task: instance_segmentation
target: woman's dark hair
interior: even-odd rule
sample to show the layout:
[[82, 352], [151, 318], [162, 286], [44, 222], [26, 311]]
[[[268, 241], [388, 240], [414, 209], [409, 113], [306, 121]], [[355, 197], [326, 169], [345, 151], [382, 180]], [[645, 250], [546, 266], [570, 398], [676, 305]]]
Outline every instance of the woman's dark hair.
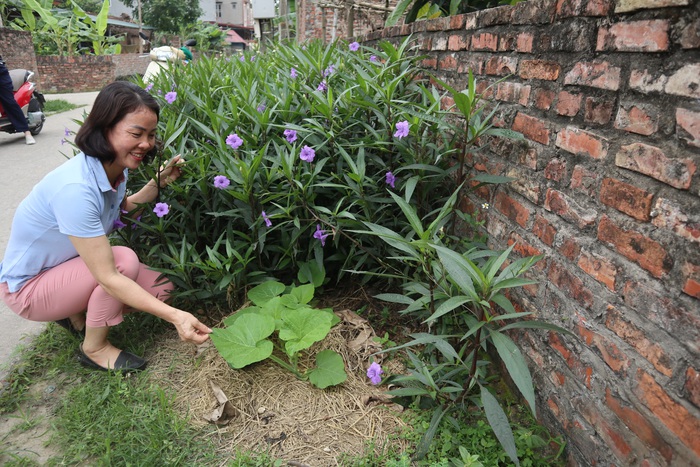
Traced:
[[[103, 162], [113, 162], [116, 156], [112, 147], [107, 138], [109, 131], [119, 123], [125, 116], [142, 108], [147, 108], [153, 111], [158, 119], [160, 107], [154, 97], [136, 84], [125, 81], [115, 81], [104, 87], [97, 96], [89, 114], [77, 133], [75, 139], [76, 146], [87, 155], [95, 157]], [[157, 153], [160, 145], [157, 143], [152, 150], [145, 155], [144, 162], [149, 162]]]

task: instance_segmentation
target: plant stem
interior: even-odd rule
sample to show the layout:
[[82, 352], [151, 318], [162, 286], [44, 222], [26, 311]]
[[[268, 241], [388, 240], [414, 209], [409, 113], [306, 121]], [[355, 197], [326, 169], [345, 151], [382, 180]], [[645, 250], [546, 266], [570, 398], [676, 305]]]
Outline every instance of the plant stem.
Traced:
[[293, 373], [296, 377], [302, 380], [306, 379], [305, 378], [303, 374], [298, 371], [295, 367], [291, 365], [279, 358], [274, 355], [270, 355], [269, 358], [276, 363], [286, 369]]

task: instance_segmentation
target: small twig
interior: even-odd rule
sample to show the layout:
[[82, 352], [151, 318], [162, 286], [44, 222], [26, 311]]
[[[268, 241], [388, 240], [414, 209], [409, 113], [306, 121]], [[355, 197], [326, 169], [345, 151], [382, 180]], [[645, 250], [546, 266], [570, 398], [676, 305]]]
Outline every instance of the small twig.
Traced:
[[295, 461], [288, 461], [288, 466], [297, 467], [311, 467], [310, 465]]

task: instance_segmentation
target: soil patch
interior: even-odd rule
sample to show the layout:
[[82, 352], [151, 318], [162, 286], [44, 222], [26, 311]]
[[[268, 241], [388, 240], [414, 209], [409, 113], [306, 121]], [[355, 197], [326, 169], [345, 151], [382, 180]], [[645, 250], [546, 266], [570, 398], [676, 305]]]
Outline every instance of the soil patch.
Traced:
[[[195, 426], [215, 425], [226, 440], [224, 448], [231, 452], [237, 449], [263, 451], [298, 466], [338, 466], [348, 456], [364, 455], [373, 449], [375, 455], [381, 455], [382, 448], [390, 443], [400, 452], [409, 448], [396, 436], [406, 427], [400, 416], [403, 407], [393, 403], [384, 393], [386, 387], [374, 387], [365, 374], [372, 360], [381, 362], [382, 357], [373, 355], [382, 348], [373, 340], [375, 334], [368, 322], [350, 310], [335, 311], [341, 320], [324, 340], [303, 353], [299, 366], [303, 369], [312, 366], [318, 352], [325, 349], [335, 350], [343, 357], [348, 379], [340, 385], [322, 390], [296, 378], [293, 374], [268, 360], [237, 370], [230, 367], [213, 345], [208, 343], [196, 349], [178, 340], [175, 334], [165, 337], [156, 354], [149, 357], [151, 374], [162, 385], [170, 386], [176, 393], [176, 410], [192, 418]], [[395, 374], [402, 371], [395, 361], [384, 361], [385, 371]], [[217, 424], [206, 419], [220, 419]]]

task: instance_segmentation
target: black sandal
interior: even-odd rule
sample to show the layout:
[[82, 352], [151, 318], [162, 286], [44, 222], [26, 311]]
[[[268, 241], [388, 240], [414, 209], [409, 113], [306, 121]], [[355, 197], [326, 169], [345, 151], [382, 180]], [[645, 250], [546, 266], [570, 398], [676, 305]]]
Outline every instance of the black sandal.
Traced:
[[[124, 350], [122, 350], [114, 363], [114, 367], [110, 370], [128, 372], [140, 371], [146, 368], [147, 364], [146, 360], [131, 353]], [[79, 348], [78, 359], [81, 364], [86, 367], [102, 371], [108, 371], [111, 369], [99, 365], [87, 356], [82, 349], [82, 343]]]
[[66, 318], [59, 320], [55, 321], [55, 323], [67, 330], [74, 336], [81, 339], [85, 337], [85, 329], [81, 330], [77, 330], [73, 325], [70, 318]]

